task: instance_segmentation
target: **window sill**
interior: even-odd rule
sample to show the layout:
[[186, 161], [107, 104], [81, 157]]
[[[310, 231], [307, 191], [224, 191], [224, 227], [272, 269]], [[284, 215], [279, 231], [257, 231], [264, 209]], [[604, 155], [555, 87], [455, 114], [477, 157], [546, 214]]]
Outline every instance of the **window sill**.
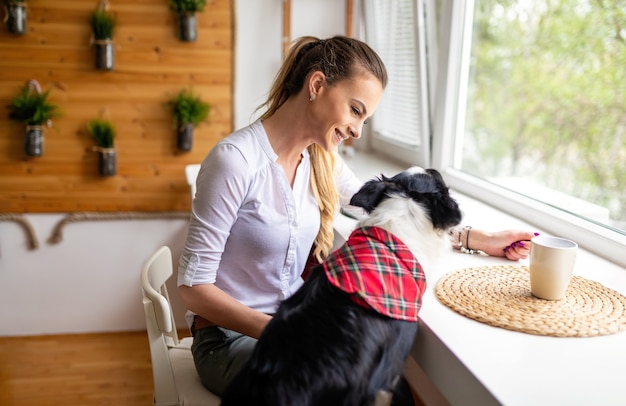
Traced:
[[[594, 404], [626, 403], [626, 396], [619, 377], [626, 376], [626, 353], [622, 350], [626, 337], [626, 331], [608, 336], [588, 338], [559, 338], [526, 334], [489, 326], [457, 314], [438, 301], [433, 290], [437, 281], [448, 272], [469, 267], [512, 263], [504, 259], [463, 254], [450, 251], [438, 270], [426, 270], [428, 285], [420, 315], [420, 327], [412, 355], [451, 404]], [[626, 269], [608, 261], [584, 249], [579, 249], [574, 274], [598, 282], [626, 296]], [[545, 234], [545, 230], [534, 228], [525, 222], [463, 195], [455, 195], [466, 212], [465, 224], [489, 230], [508, 228], [530, 229]], [[523, 260], [518, 265], [527, 265], [529, 260]]]
[[[527, 197], [500, 186], [482, 180], [457, 170], [449, 169], [443, 173], [450, 188], [489, 204], [481, 209], [484, 215], [490, 215], [489, 211], [498, 211], [493, 207], [499, 207], [515, 218], [525, 219], [525, 226], [540, 227], [546, 232], [572, 239], [582, 247], [622, 267], [626, 267], [626, 235], [616, 232], [575, 215]], [[505, 226], [496, 226], [496, 229], [511, 227]], [[469, 210], [465, 210], [468, 215], [472, 214]]]

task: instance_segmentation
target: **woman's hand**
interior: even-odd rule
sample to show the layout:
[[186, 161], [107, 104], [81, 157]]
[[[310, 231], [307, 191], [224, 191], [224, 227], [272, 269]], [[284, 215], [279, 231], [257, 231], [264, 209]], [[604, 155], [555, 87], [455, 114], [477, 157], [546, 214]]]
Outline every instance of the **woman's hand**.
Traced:
[[[501, 257], [505, 257], [510, 260], [515, 261], [522, 259], [526, 259], [530, 253], [530, 239], [539, 234], [537, 233], [511, 229], [490, 233], [472, 229], [470, 235], [470, 244], [472, 248], [480, 250], [491, 256]], [[476, 234], [477, 239], [474, 239], [472, 234]]]
[[493, 245], [493, 254], [489, 255], [499, 256], [503, 256], [511, 260], [516, 261], [521, 259], [525, 259], [529, 256], [531, 244], [530, 239], [540, 234], [517, 230], [507, 230], [494, 233], [492, 241]]
[[530, 239], [540, 234], [526, 231], [512, 229], [495, 232], [489, 232], [478, 229], [466, 227], [460, 230], [460, 235], [452, 236], [451, 240], [455, 249], [460, 248], [456, 242], [461, 240], [463, 247], [474, 250], [479, 250], [491, 256], [500, 257], [505, 257], [510, 260], [515, 261], [528, 258], [530, 251]]

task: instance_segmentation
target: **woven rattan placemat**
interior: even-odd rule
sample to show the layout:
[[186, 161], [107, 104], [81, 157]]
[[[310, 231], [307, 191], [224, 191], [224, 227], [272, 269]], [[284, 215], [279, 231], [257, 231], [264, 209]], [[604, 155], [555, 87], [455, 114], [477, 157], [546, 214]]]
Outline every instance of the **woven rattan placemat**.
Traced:
[[509, 265], [499, 265], [468, 268], [447, 274], [438, 281], [435, 288], [436, 295], [441, 302], [455, 311], [469, 318], [494, 326], [516, 331], [539, 335], [566, 337], [586, 337], [613, 334], [626, 329], [626, 297], [619, 293], [597, 282], [578, 276], [573, 277], [564, 299], [557, 301], [550, 301], [537, 298], [530, 293], [529, 274], [526, 267]]

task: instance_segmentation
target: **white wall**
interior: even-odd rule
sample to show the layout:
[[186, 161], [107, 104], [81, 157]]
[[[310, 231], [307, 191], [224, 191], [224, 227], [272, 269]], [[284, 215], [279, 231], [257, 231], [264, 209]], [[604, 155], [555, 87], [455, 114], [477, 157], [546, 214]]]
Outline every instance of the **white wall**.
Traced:
[[[92, 221], [68, 224], [63, 230], [63, 240], [57, 244], [50, 244], [46, 242], [57, 222], [63, 218], [62, 214], [52, 215], [26, 215], [33, 226], [39, 242], [39, 249], [28, 251], [26, 236], [21, 226], [11, 222], [0, 222], [0, 335], [29, 335], [84, 332], [138, 330], [145, 327], [139, 280], [139, 273], [144, 261], [161, 245], [169, 245], [176, 255], [180, 255], [186, 232], [187, 220]], [[174, 285], [169, 290], [176, 293]]]
[[[25, 216], [33, 224], [39, 243], [38, 250], [28, 250], [26, 237], [21, 226], [11, 222], [0, 222], [0, 336], [140, 330], [145, 328], [139, 281], [139, 273], [144, 261], [161, 245], [169, 245], [176, 260], [184, 243], [187, 224], [185, 220], [98, 221], [68, 224], [64, 229], [62, 242], [52, 245], [46, 242], [56, 224], [64, 217], [64, 213], [48, 215], [29, 214]], [[236, 35], [235, 100], [234, 111], [236, 128], [248, 124], [254, 110], [264, 99], [282, 58], [282, 0], [235, 0]], [[305, 34], [324, 37], [345, 33], [345, 3], [334, 0], [292, 0], [292, 39]], [[184, 326], [183, 316], [184, 310], [178, 301], [174, 284], [170, 284], [169, 289], [174, 304], [178, 326]]]
[[[258, 106], [265, 101], [272, 81], [280, 66], [282, 59], [282, 0], [236, 0], [236, 32], [235, 104], [235, 127], [239, 128], [248, 124], [259, 115], [254, 112]], [[308, 35], [324, 38], [339, 34], [345, 34], [345, 6], [343, 1], [331, 0], [291, 0], [291, 41], [301, 36]]]

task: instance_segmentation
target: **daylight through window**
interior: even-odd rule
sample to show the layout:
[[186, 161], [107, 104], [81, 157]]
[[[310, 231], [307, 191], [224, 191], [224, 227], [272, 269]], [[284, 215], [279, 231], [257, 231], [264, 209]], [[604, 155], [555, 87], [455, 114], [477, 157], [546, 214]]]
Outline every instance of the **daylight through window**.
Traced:
[[459, 169], [624, 233], [626, 229], [626, 88], [626, 3], [622, 0], [475, 0], [466, 102], [461, 100], [460, 110], [465, 112], [463, 136], [457, 137], [462, 155], [455, 160]]

